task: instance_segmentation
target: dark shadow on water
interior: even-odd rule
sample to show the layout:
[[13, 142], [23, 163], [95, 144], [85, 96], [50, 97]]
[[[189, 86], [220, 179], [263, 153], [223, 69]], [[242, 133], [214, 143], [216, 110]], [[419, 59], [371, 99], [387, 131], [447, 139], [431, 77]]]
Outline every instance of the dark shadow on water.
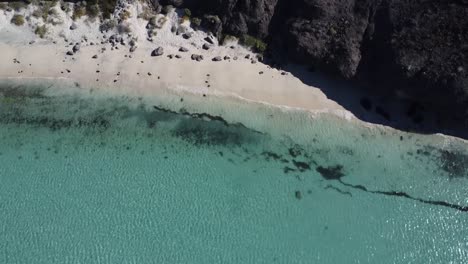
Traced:
[[352, 113], [359, 119], [366, 122], [388, 126], [404, 131], [409, 132], [423, 134], [430, 134], [441, 133], [465, 139], [468, 139], [468, 126], [467, 122], [453, 119], [450, 114], [438, 115], [433, 111], [430, 111], [428, 107], [414, 101], [406, 100], [397, 98], [394, 94], [386, 93], [378, 89], [373, 90], [346, 80], [320, 73], [299, 65], [288, 65], [282, 68], [297, 78], [307, 85], [317, 87], [330, 99], [336, 102]]

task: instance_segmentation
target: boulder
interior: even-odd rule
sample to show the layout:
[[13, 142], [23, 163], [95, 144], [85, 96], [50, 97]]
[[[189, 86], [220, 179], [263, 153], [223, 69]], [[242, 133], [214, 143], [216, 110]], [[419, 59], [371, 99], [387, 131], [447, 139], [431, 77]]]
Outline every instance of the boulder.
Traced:
[[164, 50], [163, 47], [159, 47], [155, 49], [154, 49], [151, 54], [151, 56], [155, 57], [156, 56], [160, 56], [164, 54]]
[[209, 44], [205, 43], [204, 43], [202, 47], [204, 50], [209, 50], [211, 46]]
[[182, 37], [185, 39], [190, 39], [193, 35], [193, 33], [191, 32], [187, 32], [183, 34], [182, 33]]
[[217, 56], [213, 58], [212, 61], [213, 61], [217, 62], [222, 60], [223, 59], [219, 56]]
[[192, 60], [200, 61], [204, 59], [203, 56], [204, 55], [192, 54], [191, 57]]

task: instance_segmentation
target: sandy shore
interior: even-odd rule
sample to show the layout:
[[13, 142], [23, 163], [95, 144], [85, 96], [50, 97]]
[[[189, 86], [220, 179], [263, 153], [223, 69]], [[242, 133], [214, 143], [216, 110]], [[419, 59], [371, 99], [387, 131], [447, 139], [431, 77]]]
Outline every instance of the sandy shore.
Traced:
[[[105, 52], [100, 51], [103, 45], [89, 46], [82, 47], [79, 52], [72, 56], [65, 55], [68, 49], [56, 44], [40, 44], [19, 46], [0, 43], [0, 53], [3, 57], [0, 61], [0, 78], [65, 78], [73, 80], [78, 85], [83, 87], [107, 89], [120, 92], [127, 91], [138, 96], [151, 95], [157, 94], [158, 89], [165, 88], [208, 96], [211, 95], [240, 97], [248, 100], [282, 106], [305, 109], [313, 111], [344, 110], [341, 106], [327, 98], [319, 89], [305, 85], [298, 79], [290, 74], [283, 75], [279, 71], [261, 63], [252, 64], [250, 60], [242, 58], [214, 62], [209, 58], [222, 54], [221, 50], [212, 51], [208, 54], [204, 54], [206, 60], [199, 62], [190, 59], [190, 53], [178, 52], [176, 47], [165, 47], [165, 54], [180, 54], [182, 58], [169, 58], [165, 55], [157, 57], [150, 56], [153, 47], [140, 47], [133, 53], [129, 53], [127, 49], [111, 50], [109, 46]], [[97, 54], [97, 59], [91, 58]]]

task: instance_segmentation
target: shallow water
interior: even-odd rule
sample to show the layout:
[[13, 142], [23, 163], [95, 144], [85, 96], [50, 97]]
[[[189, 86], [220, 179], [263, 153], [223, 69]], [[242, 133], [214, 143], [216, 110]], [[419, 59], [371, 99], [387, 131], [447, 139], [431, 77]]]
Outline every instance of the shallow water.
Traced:
[[[178, 107], [187, 104], [185, 109], [166, 108], [140, 98], [68, 95], [50, 96], [42, 89], [22, 88], [0, 88], [0, 263], [468, 263], [468, 155], [465, 142], [438, 136], [422, 136], [380, 128], [373, 129], [325, 115], [311, 119], [309, 115], [296, 111], [283, 111], [262, 106], [242, 105], [227, 110], [246, 122], [238, 123], [224, 117], [191, 112], [188, 99], [178, 102]], [[241, 112], [248, 107], [253, 116], [240, 118]]]

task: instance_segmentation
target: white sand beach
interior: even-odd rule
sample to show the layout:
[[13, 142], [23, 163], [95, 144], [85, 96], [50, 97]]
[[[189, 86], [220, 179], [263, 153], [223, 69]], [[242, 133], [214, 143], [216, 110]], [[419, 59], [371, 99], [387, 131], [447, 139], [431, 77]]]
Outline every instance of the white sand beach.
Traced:
[[[242, 98], [246, 100], [280, 106], [303, 109], [318, 112], [345, 112], [344, 108], [335, 102], [328, 99], [320, 89], [305, 84], [291, 74], [270, 67], [256, 60], [255, 54], [235, 42], [228, 45], [219, 45], [215, 39], [208, 51], [202, 48], [208, 34], [200, 30], [192, 31], [193, 38], [187, 39], [170, 31], [175, 26], [190, 28], [187, 22], [180, 24], [178, 15], [174, 12], [166, 16], [170, 19], [159, 29], [156, 37], [150, 41], [145, 38], [145, 26], [147, 22], [135, 16], [128, 18], [128, 24], [132, 31], [125, 39], [137, 40], [135, 52], [130, 52], [128, 42], [123, 45], [108, 42], [109, 38], [114, 32], [103, 33], [99, 31], [99, 21], [92, 21], [84, 17], [76, 21], [71, 20], [70, 16], [57, 9], [58, 18], [64, 23], [57, 25], [47, 25], [48, 33], [44, 40], [33, 34], [34, 27], [42, 23], [32, 18], [24, 26], [17, 26], [9, 23], [14, 12], [0, 11], [0, 79], [26, 78], [66, 79], [72, 81], [79, 87], [105, 89], [116, 92], [132, 94], [136, 96], [157, 95], [158, 90], [165, 89], [196, 94], [202, 97], [214, 96]], [[159, 47], [164, 48], [164, 55], [151, 57], [152, 51]], [[72, 55], [66, 55], [76, 43], [80, 43], [80, 49]], [[133, 13], [139, 13], [137, 4], [126, 7]], [[192, 54], [203, 55], [203, 61], [191, 60]], [[31, 7], [23, 12], [26, 16], [33, 11]], [[222, 61], [212, 61], [218, 55]], [[187, 48], [186, 52], [178, 51], [182, 47]], [[69, 27], [73, 24], [77, 26], [73, 31]]]

